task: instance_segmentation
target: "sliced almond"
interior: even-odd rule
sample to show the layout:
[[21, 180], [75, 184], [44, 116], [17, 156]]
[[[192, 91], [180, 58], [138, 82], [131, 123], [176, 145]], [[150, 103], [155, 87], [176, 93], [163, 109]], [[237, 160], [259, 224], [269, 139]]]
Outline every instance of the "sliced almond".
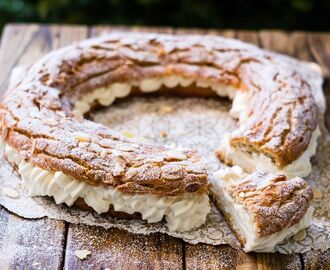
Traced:
[[118, 149], [121, 149], [119, 150], [130, 152], [135, 150], [135, 148], [128, 144], [120, 144], [116, 147], [118, 147]]
[[293, 236], [293, 239], [296, 241], [303, 241], [301, 240], [305, 239], [306, 235], [306, 230], [302, 230], [300, 231], [296, 234]]
[[64, 112], [62, 111], [57, 111], [56, 114], [63, 118], [67, 117], [66, 116]]
[[91, 255], [91, 252], [88, 250], [76, 250], [75, 252], [75, 256], [79, 258], [81, 260], [83, 260], [87, 258], [87, 256]]
[[107, 153], [107, 150], [103, 149], [100, 153], [100, 155], [102, 158], [106, 157]]
[[179, 151], [173, 150], [169, 150], [167, 151], [166, 152], [166, 159], [169, 159], [182, 160], [186, 159], [186, 155]]
[[90, 142], [91, 139], [90, 138], [88, 134], [81, 132], [74, 132], [74, 134], [73, 134], [76, 140], [80, 141], [81, 142]]
[[323, 196], [322, 192], [318, 189], [317, 188], [313, 188], [312, 191], [313, 191], [313, 195], [314, 199], [321, 199]]
[[54, 126], [58, 124], [58, 121], [56, 119], [52, 118], [46, 118], [42, 120], [43, 123], [49, 125]]
[[169, 113], [173, 111], [174, 109], [174, 108], [168, 105], [164, 105], [160, 107], [159, 112], [162, 113]]
[[19, 196], [19, 192], [16, 190], [12, 188], [6, 187], [5, 186], [2, 190], [4, 194], [8, 197], [13, 198], [18, 198]]

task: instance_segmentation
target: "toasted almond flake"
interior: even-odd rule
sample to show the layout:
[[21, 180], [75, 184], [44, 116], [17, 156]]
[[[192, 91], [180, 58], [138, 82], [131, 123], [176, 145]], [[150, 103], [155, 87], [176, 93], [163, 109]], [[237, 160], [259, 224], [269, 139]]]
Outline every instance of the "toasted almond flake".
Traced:
[[79, 258], [81, 260], [87, 259], [85, 258], [90, 255], [91, 255], [91, 252], [88, 250], [76, 250], [75, 252], [75, 256]]
[[107, 153], [107, 150], [103, 149], [100, 154], [100, 155], [102, 158], [106, 157]]
[[164, 130], [163, 129], [160, 133], [160, 136], [164, 138], [168, 137], [167, 136], [167, 132]]
[[258, 195], [258, 192], [255, 192], [251, 191], [246, 193], [245, 193], [244, 197], [246, 198]]
[[169, 150], [167, 151], [166, 152], [166, 158], [171, 159], [182, 160], [186, 159], [186, 155], [179, 151], [173, 150]]
[[303, 194], [304, 192], [304, 190], [302, 189], [298, 189], [300, 190], [296, 190], [295, 189], [294, 194], [299, 195]]
[[56, 114], [63, 118], [67, 117], [66, 116], [64, 112], [62, 111], [57, 111]]
[[316, 199], [321, 199], [323, 196], [322, 192], [318, 189], [316, 188], [314, 188], [312, 189], [313, 193], [313, 197]]
[[4, 194], [8, 197], [13, 198], [18, 198], [19, 196], [19, 192], [16, 190], [12, 188], [6, 187], [5, 187], [2, 189]]
[[300, 231], [296, 234], [293, 236], [293, 239], [296, 241], [300, 241], [304, 239], [305, 239], [306, 235], [306, 230], [302, 230]]
[[244, 192], [240, 192], [239, 195], [239, 197], [244, 198], [245, 196]]
[[128, 138], [134, 138], [135, 136], [136, 135], [128, 131], [122, 131], [122, 135]]
[[81, 132], [75, 132], [74, 135], [75, 139], [81, 142], [90, 142], [91, 139], [90, 138], [88, 134]]
[[122, 150], [123, 151], [128, 151], [126, 152], [134, 151], [134, 148], [127, 144], [120, 144], [122, 145], [118, 145], [118, 149]]
[[173, 111], [174, 109], [174, 108], [168, 105], [164, 105], [160, 107], [159, 112], [162, 113], [169, 113]]
[[9, 128], [4, 128], [1, 135], [2, 140], [5, 140], [7, 137], [9, 132]]
[[49, 125], [54, 126], [58, 124], [58, 121], [56, 119], [52, 118], [46, 118], [42, 120], [43, 123]]
[[99, 144], [100, 140], [97, 138], [93, 137], [92, 139], [91, 137], [91, 142], [97, 144]]

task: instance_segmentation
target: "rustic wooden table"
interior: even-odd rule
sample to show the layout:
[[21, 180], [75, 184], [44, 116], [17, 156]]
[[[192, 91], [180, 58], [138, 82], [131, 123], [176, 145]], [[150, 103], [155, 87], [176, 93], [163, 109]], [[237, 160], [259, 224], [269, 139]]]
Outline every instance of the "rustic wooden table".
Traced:
[[[180, 240], [165, 235], [157, 234], [147, 236], [135, 235], [117, 229], [105, 230], [100, 228], [71, 224], [61, 221], [47, 219], [27, 220], [10, 213], [0, 206], [0, 269], [151, 269], [330, 269], [330, 250], [323, 252], [311, 251], [302, 255], [296, 254], [291, 255], [271, 254], [248, 254], [234, 249], [229, 246], [190, 245]], [[317, 62], [322, 66], [326, 80], [324, 88], [328, 98], [330, 91], [329, 77], [330, 73], [330, 34], [272, 31], [219, 31], [213, 30], [158, 28], [124, 27], [97, 27], [23, 24], [10, 24], [5, 27], [2, 37], [0, 51], [0, 90], [5, 91], [12, 68], [18, 65], [26, 65], [31, 64], [47, 52], [81, 39], [98, 35], [104, 31], [123, 30], [164, 32], [169, 33], [198, 33], [202, 34], [211, 33], [236, 38], [259, 45], [264, 48], [288, 54], [298, 58]], [[74, 255], [75, 250], [86, 249], [91, 251], [92, 255], [85, 260], [81, 261]], [[328, 127], [330, 123], [330, 116], [328, 113], [327, 121]]]

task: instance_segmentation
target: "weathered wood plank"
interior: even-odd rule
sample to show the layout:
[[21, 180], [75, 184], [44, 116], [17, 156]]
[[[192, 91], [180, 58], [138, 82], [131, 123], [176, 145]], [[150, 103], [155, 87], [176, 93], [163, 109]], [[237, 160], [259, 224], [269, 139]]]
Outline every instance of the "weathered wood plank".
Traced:
[[[68, 239], [65, 260], [65, 269], [89, 268], [93, 269], [97, 268], [120, 269], [181, 269], [183, 264], [182, 241], [171, 237], [159, 234], [155, 234], [146, 236], [142, 235], [135, 235], [118, 229], [107, 230], [85, 226], [79, 226], [70, 224], [68, 231]], [[138, 27], [111, 27], [99, 26], [91, 28], [90, 32], [90, 36], [97, 36], [110, 31], [147, 31], [146, 28]], [[87, 249], [92, 252], [92, 256], [84, 261], [77, 258], [74, 253], [78, 249]], [[155, 32], [170, 32], [173, 30], [166, 28], [149, 28]]]
[[261, 31], [259, 34], [261, 43], [264, 48], [295, 57], [296, 57], [302, 60], [311, 61], [313, 60], [310, 52], [307, 45], [306, 32], [294, 32], [272, 31]]
[[[228, 245], [214, 246], [202, 244], [193, 245], [186, 243], [184, 244], [185, 258], [185, 267], [187, 270], [198, 269], [236, 269], [238, 261], [238, 257], [244, 252], [236, 250]], [[219, 35], [232, 38], [236, 36], [234, 31], [218, 31], [214, 30], [210, 31], [199, 29], [175, 29], [175, 34], [206, 34]]]
[[315, 61], [322, 67], [324, 75], [325, 78], [330, 79], [330, 56], [329, 58], [330, 52], [330, 34], [328, 33], [308, 33], [306, 34], [307, 38], [307, 42], [311, 53]]
[[214, 246], [203, 244], [192, 245], [185, 243], [185, 267], [187, 270], [202, 269], [217, 269], [221, 270], [226, 269], [236, 269], [238, 262], [238, 258], [240, 254], [241, 256], [242, 251], [236, 250], [228, 245]]
[[[0, 269], [61, 269], [63, 264], [64, 245], [66, 234], [65, 222], [47, 219], [29, 220], [18, 217], [1, 208], [0, 216], [1, 226]], [[8, 25], [5, 29], [1, 44], [0, 62], [1, 70], [0, 79], [1, 91], [5, 90], [8, 83], [8, 79], [12, 68], [19, 65], [27, 66], [39, 59], [42, 55], [49, 51], [71, 43], [87, 36], [87, 29], [83, 27], [42, 26], [21, 24], [17, 25]]]
[[240, 30], [242, 31], [235, 31], [235, 33], [234, 37], [240, 40], [251, 43], [257, 45], [259, 45], [258, 35], [257, 32], [253, 31], [244, 31]]
[[152, 33], [150, 32], [163, 33], [172, 33], [173, 29], [169, 27], [143, 27], [137, 26], [133, 27], [123, 26], [112, 26], [114, 27], [106, 26], [95, 26], [91, 28], [90, 32], [90, 36], [93, 37], [99, 36], [107, 33], [114, 32], [126, 31], [139, 32], [147, 32]]
[[[264, 254], [256, 253], [245, 254], [243, 251], [234, 249], [226, 245], [215, 247], [216, 246], [200, 245], [195, 245], [185, 244], [185, 263], [186, 269], [263, 269], [301, 269], [299, 255]], [[259, 37], [257, 33], [253, 31], [216, 31], [212, 30], [211, 32], [207, 31], [199, 31], [200, 34], [213, 34], [220, 35], [232, 38], [237, 38], [241, 40], [259, 45]], [[197, 33], [189, 29], [185, 29], [175, 32], [178, 33]]]
[[328, 250], [324, 252], [315, 251], [311, 251], [304, 254], [302, 256], [304, 267], [305, 270], [318, 270], [320, 269], [325, 270], [329, 270], [330, 268], [330, 250]]
[[65, 240], [65, 226], [64, 222], [51, 220], [46, 218], [35, 220], [30, 220], [24, 219], [10, 213], [1, 207], [0, 214], [0, 225], [1, 229], [0, 238], [0, 269], [28, 269], [61, 269], [63, 262], [63, 248]]
[[[238, 265], [237, 269], [301, 269], [301, 267], [299, 255], [284, 255], [276, 253], [275, 254], [259, 253], [244, 254], [242, 257], [241, 255]], [[275, 48], [270, 46], [266, 47], [262, 40], [261, 34], [260, 36], [259, 33], [248, 31], [237, 31], [235, 37], [243, 41], [255, 44], [271, 50], [275, 50]], [[285, 48], [282, 48], [283, 52], [286, 53]]]
[[324, 85], [324, 91], [326, 98], [327, 105], [326, 118], [326, 125], [329, 130], [330, 126], [330, 34], [322, 33], [324, 34], [316, 33], [308, 33], [306, 35], [307, 39], [307, 43], [311, 54], [314, 61], [318, 63], [322, 68], [325, 80]]
[[[324, 91], [326, 98], [327, 103], [326, 122], [328, 130], [330, 126], [330, 110], [329, 112], [330, 104], [330, 34], [323, 34], [309, 33], [306, 34], [307, 42], [310, 52], [314, 61], [321, 65], [325, 79], [324, 86]], [[304, 263], [304, 269], [312, 270], [321, 269], [330, 269], [330, 249], [324, 252], [317, 251], [313, 251], [307, 252], [302, 255], [303, 265]]]
[[[324, 35], [316, 34], [308, 34], [301, 32], [288, 33], [275, 31], [262, 31], [260, 34], [260, 40], [265, 48], [277, 51], [308, 61], [318, 62], [322, 67], [324, 75], [328, 76], [329, 72], [328, 68], [330, 61], [330, 48], [329, 43], [330, 39], [330, 35], [322, 34]], [[321, 269], [319, 265], [330, 267], [329, 250], [323, 253], [315, 251], [305, 253], [301, 256], [304, 268], [305, 269]], [[324, 86], [324, 91], [327, 97], [328, 109], [330, 105], [330, 93], [329, 78], [326, 78]], [[330, 121], [330, 116], [328, 110], [326, 117], [327, 126], [329, 127]]]
[[[180, 240], [161, 234], [154, 234], [149, 236], [132, 234], [118, 229], [114, 229], [106, 230], [102, 228], [92, 227], [81, 225], [71, 225], [69, 229], [66, 254], [65, 269], [112, 269], [116, 270], [123, 269], [182, 269], [182, 244]], [[75, 251], [87, 249], [92, 253], [85, 260], [81, 260], [75, 256]]]
[[[142, 269], [180, 269], [184, 266], [188, 269], [259, 269], [302, 269], [298, 255], [265, 254], [246, 254], [241, 251], [237, 251], [228, 246], [217, 247], [206, 245], [196, 245], [182, 244], [181, 240], [158, 234], [148, 236], [134, 235], [115, 229], [108, 231], [103, 229], [85, 226], [70, 225], [68, 230], [65, 268], [69, 269], [76, 268]], [[65, 227], [63, 222], [44, 219], [38, 220], [24, 220], [1, 209], [0, 216], [1, 228], [5, 228], [0, 233], [1, 244], [0, 258], [6, 258], [3, 265], [0, 264], [1, 269], [18, 267], [48, 269], [60, 269], [62, 262], [62, 246], [64, 242], [64, 231]], [[87, 33], [86, 28], [54, 26], [50, 27], [34, 25], [14, 25], [6, 28], [1, 44], [1, 50], [6, 54], [0, 54], [0, 63], [2, 70], [0, 77], [0, 90], [5, 90], [11, 68], [19, 64], [28, 64], [40, 57], [43, 53], [85, 37]], [[311, 38], [303, 33], [290, 33], [262, 31], [258, 37], [255, 33], [240, 31], [213, 31], [197, 30], [201, 33], [219, 34], [229, 37], [235, 37], [253, 43], [260, 42], [266, 48], [296, 56], [302, 59], [319, 61], [326, 73], [330, 63], [328, 35], [320, 37], [316, 35]], [[329, 252], [323, 253], [313, 252], [313, 256], [307, 253], [302, 256], [305, 269], [330, 269]], [[121, 28], [95, 27], [89, 32], [94, 36], [108, 30], [133, 30], [125, 26]], [[93, 254], [84, 261], [79, 260], [73, 253], [79, 249], [89, 249]], [[135, 27], [133, 31], [172, 32], [171, 28], [147, 28]], [[191, 33], [190, 29], [177, 29], [174, 33]], [[310, 50], [306, 50], [306, 44], [312, 44]], [[49, 243], [51, 252], [45, 251]], [[23, 228], [15, 231], [12, 229], [19, 226]], [[18, 247], [22, 254], [17, 253]]]
[[37, 25], [31, 25], [27, 26], [21, 25], [7, 25], [4, 29], [1, 41], [1, 46], [0, 63], [1, 67], [0, 82], [0, 89], [1, 93], [5, 91], [8, 83], [8, 81], [12, 68], [16, 66], [19, 60], [26, 51], [27, 49], [32, 47], [32, 40], [34, 36], [41, 28]]

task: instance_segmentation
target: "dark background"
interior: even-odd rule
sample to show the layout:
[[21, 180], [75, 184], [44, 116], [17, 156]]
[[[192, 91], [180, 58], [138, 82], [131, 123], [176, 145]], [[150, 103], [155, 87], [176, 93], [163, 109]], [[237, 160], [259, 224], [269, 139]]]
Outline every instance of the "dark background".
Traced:
[[29, 22], [52, 23], [83, 24], [143, 25], [183, 27], [218, 28], [249, 29], [274, 28], [290, 30], [330, 31], [330, 0], [240, 0], [228, 0], [224, 1], [208, 0], [34, 0], [0, 0], [0, 32], [6, 22]]

